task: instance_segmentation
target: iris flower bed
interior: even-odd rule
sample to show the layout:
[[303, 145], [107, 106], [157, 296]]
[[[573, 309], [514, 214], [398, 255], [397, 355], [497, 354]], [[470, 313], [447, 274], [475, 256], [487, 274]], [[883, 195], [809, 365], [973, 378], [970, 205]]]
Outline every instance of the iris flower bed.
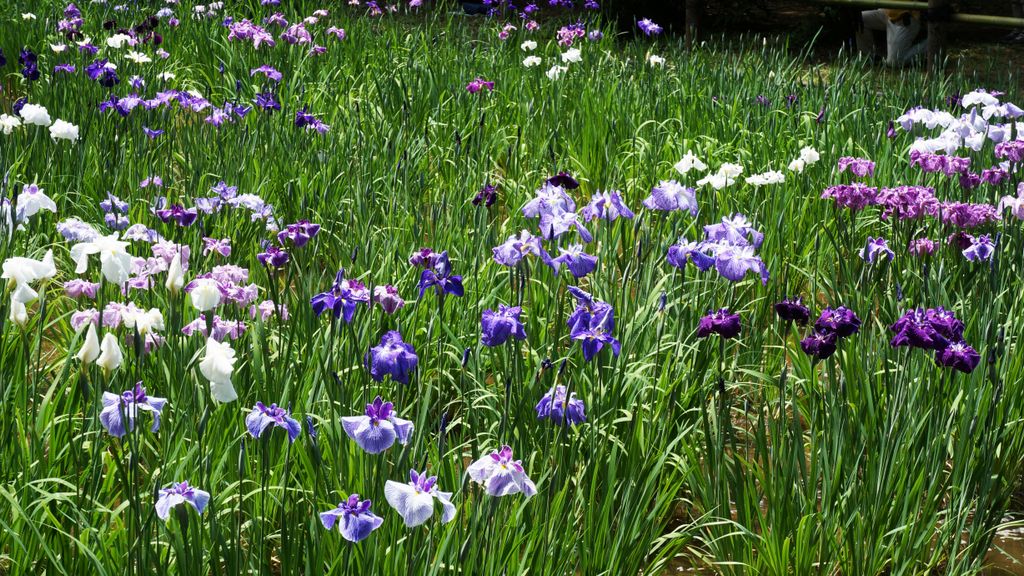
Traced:
[[944, 77], [876, 71], [853, 59], [818, 66], [781, 43], [748, 38], [712, 41], [687, 51], [657, 23], [638, 17], [635, 34], [620, 34], [601, 20], [595, 3], [494, 4], [491, 16], [472, 19], [418, 3], [245, 1], [70, 4], [17, 0], [0, 8], [0, 297], [0, 574], [655, 574], [686, 565], [732, 574], [975, 574], [1010, 509], [1024, 451], [1023, 281], [1024, 151], [1015, 86], [982, 86], [963, 70]]

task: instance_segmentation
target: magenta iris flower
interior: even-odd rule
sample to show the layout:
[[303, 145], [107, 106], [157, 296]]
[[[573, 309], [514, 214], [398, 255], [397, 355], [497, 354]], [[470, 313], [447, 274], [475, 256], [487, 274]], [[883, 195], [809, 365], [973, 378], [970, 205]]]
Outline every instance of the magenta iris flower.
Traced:
[[[159, 429], [161, 413], [166, 404], [166, 399], [147, 396], [141, 381], [136, 383], [133, 389], [124, 392], [120, 395], [104, 392], [102, 398], [103, 408], [100, 413], [99, 420], [110, 435], [120, 438], [124, 436], [128, 430], [132, 430], [139, 411], [150, 412], [153, 416], [151, 431], [155, 432]], [[127, 416], [127, 426], [123, 418]]]
[[739, 335], [741, 328], [740, 318], [739, 314], [730, 313], [729, 308], [722, 308], [715, 312], [706, 315], [700, 319], [697, 330], [697, 334], [698, 338], [704, 338], [713, 334], [717, 334], [726, 339], [734, 338]]
[[484, 345], [491, 347], [499, 346], [511, 338], [522, 340], [527, 337], [523, 324], [520, 319], [521, 307], [510, 307], [500, 304], [497, 312], [490, 309], [484, 311], [481, 319], [482, 335], [481, 340]]
[[285, 409], [274, 404], [269, 407], [258, 401], [246, 418], [246, 426], [252, 438], [260, 438], [267, 428], [274, 426], [284, 429], [288, 434], [289, 442], [294, 442], [302, 430], [298, 421], [291, 417]]
[[573, 426], [586, 421], [584, 402], [576, 397], [575, 393], [567, 395], [566, 386], [558, 385], [546, 393], [538, 403], [535, 408], [539, 419], [548, 419], [558, 425], [566, 425]]
[[364, 416], [341, 417], [342, 426], [347, 435], [369, 454], [378, 454], [390, 448], [396, 440], [403, 445], [407, 444], [414, 428], [413, 422], [396, 417], [393, 403], [384, 401], [378, 395], [371, 404], [366, 404]]
[[483, 485], [487, 494], [497, 497], [521, 493], [528, 497], [535, 495], [537, 491], [534, 484], [527, 475], [520, 460], [513, 460], [513, 454], [510, 446], [504, 445], [501, 450], [486, 454], [467, 468], [467, 474], [474, 481]]
[[485, 80], [482, 78], [478, 77], [467, 84], [466, 89], [470, 94], [475, 94], [484, 90], [491, 91], [494, 89], [494, 82]]
[[381, 526], [383, 519], [370, 512], [372, 502], [368, 499], [361, 501], [359, 494], [352, 494], [346, 501], [341, 503], [334, 509], [319, 514], [321, 522], [326, 529], [331, 530], [336, 524], [343, 538], [353, 543], [358, 542], [368, 537], [372, 531]]
[[184, 503], [190, 504], [201, 515], [210, 500], [210, 494], [205, 491], [189, 486], [188, 481], [173, 483], [170, 488], [161, 489], [155, 506], [158, 517], [164, 521], [168, 520], [172, 508]]
[[408, 384], [410, 375], [416, 370], [418, 359], [413, 346], [403, 341], [400, 333], [396, 331], [390, 331], [383, 335], [379, 344], [371, 348], [364, 358], [364, 363], [368, 367], [372, 379], [378, 382], [382, 381], [386, 375], [390, 375], [393, 381]]
[[95, 299], [100, 284], [81, 279], [73, 279], [64, 283], [63, 287], [66, 295], [70, 298], [77, 299], [84, 297], [88, 299]]
[[311, 299], [311, 305], [315, 314], [319, 316], [325, 311], [330, 310], [335, 318], [343, 319], [347, 323], [351, 322], [358, 304], [368, 304], [370, 299], [368, 292], [361, 284], [356, 285], [344, 279], [344, 269], [338, 271], [331, 290], [318, 294]]

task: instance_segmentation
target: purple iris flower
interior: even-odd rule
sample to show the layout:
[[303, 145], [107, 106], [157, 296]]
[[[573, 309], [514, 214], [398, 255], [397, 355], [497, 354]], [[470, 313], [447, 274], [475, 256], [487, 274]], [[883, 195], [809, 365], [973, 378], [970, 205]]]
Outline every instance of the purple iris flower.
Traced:
[[937, 365], [945, 367], [953, 368], [965, 373], [971, 373], [977, 366], [980, 360], [980, 355], [975, 349], [963, 342], [954, 342], [945, 348], [937, 351], [936, 350], [935, 361]]
[[173, 204], [170, 207], [156, 210], [155, 212], [157, 216], [162, 222], [167, 223], [172, 220], [176, 222], [178, 226], [187, 227], [194, 223], [197, 217], [198, 213], [195, 208], [186, 208], [179, 204]]
[[101, 85], [108, 88], [112, 87], [120, 82], [120, 80], [116, 73], [116, 66], [112, 64], [106, 59], [96, 59], [84, 68], [87, 75], [91, 80], [96, 81]]
[[945, 309], [941, 306], [936, 308], [925, 310], [927, 320], [932, 327], [941, 335], [951, 341], [961, 341], [965, 327], [962, 321], [956, 318], [953, 312]]
[[809, 320], [810, 315], [810, 311], [808, 307], [802, 303], [800, 296], [795, 298], [786, 298], [774, 305], [775, 310], [780, 319], [789, 322], [794, 322], [801, 326], [806, 325]]
[[383, 335], [378, 346], [372, 347], [364, 358], [364, 362], [369, 369], [371, 377], [374, 381], [381, 382], [385, 376], [390, 374], [393, 380], [408, 385], [410, 374], [414, 372], [419, 362], [413, 346], [403, 341], [400, 333], [396, 331], [390, 331]]
[[257, 254], [257, 259], [262, 265], [274, 268], [280, 268], [286, 265], [290, 259], [290, 253], [275, 245], [268, 245], [264, 251]]
[[294, 442], [302, 430], [297, 420], [289, 416], [288, 411], [274, 404], [269, 407], [258, 401], [246, 418], [246, 426], [252, 438], [260, 438], [266, 429], [272, 425], [284, 429], [288, 434], [289, 442]]
[[374, 286], [373, 297], [373, 302], [379, 304], [386, 314], [393, 314], [398, 310], [404, 307], [405, 303], [398, 291], [394, 286], [390, 285]]
[[423, 247], [412, 253], [408, 260], [409, 264], [415, 267], [421, 267], [425, 269], [432, 268], [440, 255], [439, 253], [435, 252], [430, 248]]
[[106, 213], [116, 212], [121, 213], [127, 213], [129, 208], [129, 204], [109, 192], [107, 194], [107, 199], [100, 202], [101, 210]]
[[754, 246], [737, 246], [721, 243], [716, 245], [713, 251], [715, 259], [715, 266], [720, 275], [733, 282], [739, 282], [749, 271], [758, 272], [761, 278], [762, 285], [766, 285], [769, 279], [769, 273], [765, 264], [754, 252]]
[[621, 348], [619, 341], [612, 336], [611, 332], [614, 326], [614, 312], [610, 305], [606, 305], [600, 310], [596, 309], [592, 312], [582, 307], [577, 308], [571, 318], [574, 320], [570, 331], [570, 337], [580, 342], [585, 361], [591, 361], [606, 344], [610, 346], [614, 356], [618, 356]]
[[558, 425], [566, 424], [572, 426], [586, 421], [584, 402], [577, 398], [575, 392], [567, 396], [566, 386], [558, 385], [544, 395], [535, 408], [539, 419], [548, 419]]
[[364, 289], [360, 290], [344, 278], [344, 270], [340, 269], [337, 274], [331, 290], [314, 296], [311, 300], [311, 305], [315, 314], [319, 317], [324, 311], [329, 310], [333, 313], [334, 317], [343, 319], [346, 323], [350, 323], [354, 315], [357, 305], [361, 303], [365, 304], [369, 303], [369, 295]]
[[311, 223], [306, 220], [301, 220], [295, 223], [287, 225], [285, 229], [278, 233], [278, 240], [283, 246], [286, 240], [290, 241], [296, 248], [300, 248], [306, 245], [311, 239], [317, 235], [320, 230], [320, 225]]
[[76, 69], [75, 65], [70, 63], [66, 63], [64, 64], [59, 64], [55, 65], [53, 70], [55, 74], [59, 72], [64, 73], [75, 73]]
[[853, 311], [843, 306], [834, 309], [830, 307], [824, 308], [814, 326], [815, 330], [826, 333], [834, 333], [840, 338], [844, 338], [858, 332], [861, 324], [861, 321]]
[[497, 198], [497, 187], [487, 183], [474, 197], [472, 201], [473, 205], [478, 206], [482, 204], [488, 208], [494, 204]]
[[561, 254], [553, 258], [547, 257], [546, 262], [557, 274], [561, 266], [564, 264], [575, 278], [581, 278], [592, 272], [596, 267], [598, 260], [595, 256], [590, 255], [583, 252], [583, 246], [578, 243], [567, 248], [559, 248]]
[[585, 221], [589, 222], [595, 219], [603, 219], [610, 222], [615, 220], [620, 216], [627, 219], [632, 219], [635, 215], [624, 203], [618, 191], [600, 192], [594, 194], [590, 203], [582, 209], [581, 214]]
[[646, 18], [637, 21], [637, 27], [647, 36], [659, 35], [663, 30], [661, 26]]
[[[123, 392], [120, 396], [105, 391], [102, 397], [103, 408], [100, 413], [100, 422], [110, 435], [120, 438], [124, 436], [128, 430], [132, 430], [139, 410], [152, 413], [153, 417], [151, 431], [155, 432], [159, 429], [161, 413], [167, 399], [147, 396], [141, 381], [136, 383], [133, 389]], [[127, 426], [122, 417], [127, 416]]]
[[545, 214], [549, 214], [555, 211], [564, 212], [574, 212], [576, 208], [576, 204], [572, 199], [565, 191], [563, 187], [550, 184], [550, 182], [546, 182], [541, 188], [536, 191], [534, 198], [529, 201], [523, 206], [522, 211], [523, 215], [528, 218], [534, 218], [541, 217]]
[[895, 255], [893, 251], [889, 248], [886, 240], [881, 237], [875, 238], [869, 236], [866, 244], [860, 253], [860, 257], [869, 264], [873, 264], [879, 261], [879, 259], [883, 259], [891, 261]]
[[560, 172], [544, 181], [550, 185], [556, 187], [560, 187], [568, 190], [572, 190], [579, 187], [579, 182], [566, 172]]
[[164, 134], [165, 131], [161, 129], [151, 129], [147, 127], [143, 126], [143, 131], [146, 136], [151, 139], [154, 139], [160, 135]]
[[225, 257], [230, 256], [232, 251], [230, 238], [217, 239], [213, 238], [205, 237], [202, 240], [203, 244], [203, 248], [202, 252], [204, 256], [215, 252]]
[[486, 454], [467, 468], [467, 474], [474, 481], [483, 485], [487, 494], [497, 497], [514, 494], [521, 493], [528, 497], [535, 495], [537, 491], [533, 482], [527, 476], [520, 460], [513, 460], [513, 454], [510, 446], [504, 445], [501, 450]]
[[270, 112], [281, 110], [281, 106], [275, 95], [271, 92], [265, 92], [261, 93], [257, 93], [253, 101], [254, 105], [259, 109]]
[[388, 502], [402, 517], [407, 527], [414, 527], [426, 522], [433, 515], [435, 499], [441, 503], [442, 509], [441, 522], [447, 523], [453, 520], [456, 514], [456, 509], [451, 500], [452, 493], [439, 491], [436, 485], [437, 477], [433, 476], [428, 477], [425, 471], [421, 474], [411, 469], [409, 483], [405, 484], [388, 480], [385, 485], [385, 497]]
[[821, 195], [821, 199], [832, 199], [837, 207], [850, 209], [852, 211], [858, 211], [870, 206], [880, 203], [880, 199], [878, 189], [861, 183], [856, 183], [852, 184], [842, 184], [829, 187], [824, 190]]
[[579, 215], [574, 212], [567, 212], [555, 207], [555, 209], [541, 214], [539, 225], [543, 238], [550, 240], [557, 238], [571, 229], [575, 228], [579, 234], [581, 239], [586, 243], [593, 241], [593, 237], [587, 228], [583, 226]]
[[570, 329], [574, 326], [583, 314], [588, 314], [592, 316], [603, 318], [603, 325], [606, 331], [610, 333], [614, 328], [614, 310], [611, 305], [605, 302], [597, 300], [590, 294], [574, 286], [569, 286], [567, 290], [577, 301], [577, 306], [574, 311], [567, 320], [567, 324]]
[[419, 283], [419, 294], [421, 299], [426, 289], [433, 287], [436, 294], [452, 294], [459, 297], [464, 296], [464, 289], [461, 276], [452, 274], [447, 251], [443, 251], [437, 256], [432, 267], [422, 271]]
[[718, 334], [722, 337], [727, 339], [734, 338], [739, 335], [741, 328], [740, 316], [729, 312], [728, 308], [722, 308], [715, 312], [706, 315], [700, 319], [696, 334], [700, 338], [704, 338], [714, 334]]
[[170, 488], [161, 489], [155, 506], [158, 517], [164, 521], [168, 521], [171, 508], [183, 503], [188, 503], [201, 515], [210, 500], [210, 494], [205, 491], [189, 486], [188, 481], [173, 483]]
[[975, 237], [968, 235], [970, 245], [966, 248], [962, 250], [962, 253], [967, 260], [974, 262], [991, 260], [995, 252], [995, 244], [988, 234]]
[[280, 82], [283, 77], [281, 73], [274, 68], [268, 65], [264, 65], [250, 70], [250, 76], [254, 76], [259, 73], [265, 75], [269, 79], [275, 82]]
[[491, 347], [499, 346], [507, 341], [511, 337], [520, 341], [527, 337], [523, 324], [520, 319], [521, 307], [510, 307], [500, 304], [497, 312], [490, 309], [484, 311], [481, 318], [482, 336], [481, 340], [484, 345]]
[[838, 161], [838, 172], [842, 173], [848, 170], [852, 174], [860, 178], [874, 175], [875, 167], [875, 163], [869, 159], [850, 157], [841, 157]]
[[694, 188], [686, 187], [674, 180], [660, 181], [657, 187], [653, 187], [650, 194], [642, 203], [645, 207], [652, 210], [667, 211], [688, 210], [692, 216], [696, 216], [699, 212]]
[[27, 80], [32, 81], [38, 80], [40, 76], [40, 72], [38, 68], [38, 56], [28, 48], [23, 48], [19, 56], [19, 61], [23, 66], [21, 73]]
[[415, 427], [412, 422], [397, 417], [394, 413], [394, 405], [390, 402], [385, 402], [378, 395], [371, 404], [366, 404], [364, 416], [341, 417], [342, 425], [347, 435], [369, 454], [378, 454], [391, 447], [396, 440], [402, 445], [406, 445]]
[[519, 236], [512, 235], [501, 245], [492, 248], [493, 258], [498, 264], [509, 267], [514, 267], [528, 255], [532, 254], [546, 260], [548, 256], [541, 243], [541, 238], [533, 235], [524, 229]]
[[100, 284], [81, 279], [73, 279], [64, 283], [64, 291], [67, 296], [74, 299], [85, 297], [89, 299], [95, 299]]
[[[941, 350], [949, 344], [949, 338], [935, 328], [925, 310], [918, 308], [904, 313], [889, 329], [896, 334], [889, 344], [894, 347], [906, 346], [930, 350]], [[944, 329], [943, 332], [949, 333], [949, 329]]]
[[329, 530], [333, 528], [336, 523], [343, 538], [353, 543], [358, 542], [368, 537], [372, 531], [381, 526], [383, 519], [372, 513], [370, 509], [372, 503], [369, 499], [361, 501], [359, 494], [352, 494], [346, 501], [339, 504], [336, 509], [331, 510], [318, 514], [324, 527]]
[[827, 358], [834, 354], [837, 348], [838, 337], [836, 333], [831, 331], [822, 331], [814, 330], [811, 334], [804, 338], [800, 343], [802, 350], [808, 355], [820, 360]]
[[926, 256], [932, 254], [936, 249], [936, 244], [933, 240], [926, 238], [918, 238], [910, 241], [908, 245], [908, 252], [914, 256]]
[[736, 214], [731, 217], [723, 217], [720, 223], [704, 226], [706, 242], [719, 242], [723, 241], [736, 246], [751, 245], [758, 249], [763, 241], [763, 234], [753, 228], [745, 216], [741, 214]]

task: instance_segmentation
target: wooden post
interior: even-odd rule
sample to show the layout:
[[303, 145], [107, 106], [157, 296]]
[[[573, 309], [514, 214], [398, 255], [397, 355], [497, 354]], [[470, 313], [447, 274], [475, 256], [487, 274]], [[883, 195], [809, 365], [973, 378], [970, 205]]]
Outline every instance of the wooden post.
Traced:
[[943, 56], [943, 47], [945, 43], [946, 23], [949, 13], [949, 0], [928, 0], [929, 15], [927, 25], [927, 45], [928, 71], [933, 74], [941, 71]]
[[697, 40], [699, 32], [703, 0], [686, 0], [685, 7], [685, 41], [687, 49], [692, 49]]

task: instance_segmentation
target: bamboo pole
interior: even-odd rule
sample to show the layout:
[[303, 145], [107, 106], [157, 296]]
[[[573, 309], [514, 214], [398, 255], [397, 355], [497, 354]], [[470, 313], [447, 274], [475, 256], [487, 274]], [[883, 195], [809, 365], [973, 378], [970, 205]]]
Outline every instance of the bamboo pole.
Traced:
[[[929, 4], [925, 2], [905, 0], [814, 0], [819, 4], [846, 6], [862, 6], [866, 8], [879, 8], [902, 9], [924, 11], [929, 9]], [[1018, 18], [990, 15], [952, 13], [949, 18], [949, 22], [956, 23], [1015, 28], [1024, 28], [1024, 18]]]

